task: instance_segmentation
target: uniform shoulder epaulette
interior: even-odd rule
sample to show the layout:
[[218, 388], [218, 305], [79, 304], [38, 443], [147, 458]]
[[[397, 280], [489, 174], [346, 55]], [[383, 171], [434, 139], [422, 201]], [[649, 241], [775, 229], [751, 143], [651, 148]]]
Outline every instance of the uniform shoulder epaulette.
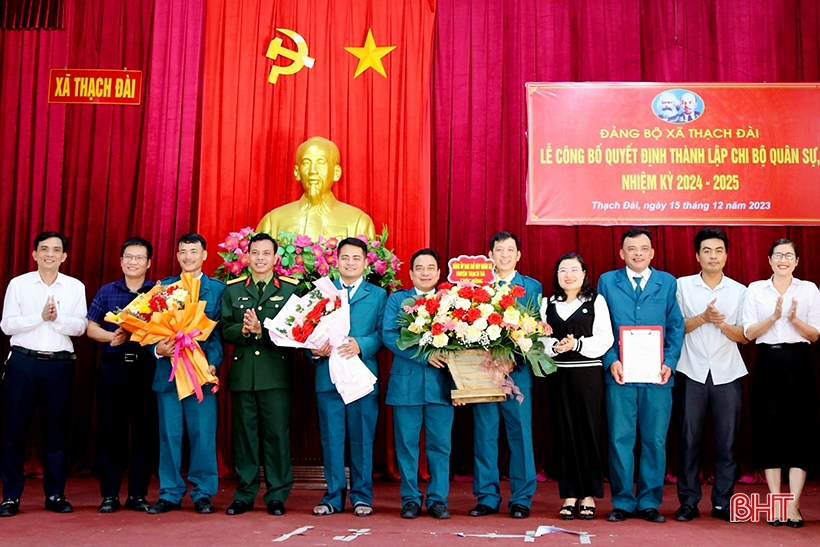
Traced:
[[249, 277], [247, 276], [242, 276], [231, 280], [226, 283], [228, 285], [230, 285], [244, 281]]
[[294, 285], [298, 285], [299, 281], [296, 279], [289, 277], [283, 276], [279, 276], [279, 279], [287, 283]]

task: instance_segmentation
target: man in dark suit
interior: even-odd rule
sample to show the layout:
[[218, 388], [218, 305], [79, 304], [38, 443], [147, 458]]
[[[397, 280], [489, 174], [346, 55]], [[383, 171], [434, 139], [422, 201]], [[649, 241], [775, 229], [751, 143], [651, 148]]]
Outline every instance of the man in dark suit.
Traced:
[[[673, 373], [681, 353], [684, 333], [684, 320], [676, 297], [677, 281], [672, 275], [649, 267], [654, 254], [650, 231], [633, 227], [623, 234], [620, 255], [626, 264], [625, 268], [605, 273], [600, 277], [598, 291], [608, 302], [615, 342], [603, 357], [603, 366], [611, 373], [605, 375], [607, 414], [609, 433], [609, 460], [613, 510], [606, 519], [611, 522], [619, 522], [635, 515], [650, 522], [660, 523], [666, 520], [658, 511], [662, 500], [666, 455], [665, 447], [672, 406]], [[659, 383], [624, 383], [623, 364], [620, 360], [620, 339], [619, 330], [621, 326], [660, 326], [663, 330], [663, 361], [659, 375]], [[638, 430], [641, 440], [637, 493], [633, 492], [634, 467], [634, 447]]]
[[417, 251], [412, 257], [410, 275], [414, 289], [394, 292], [388, 299], [385, 311], [383, 332], [384, 344], [394, 355], [385, 403], [393, 406], [394, 433], [400, 476], [400, 490], [402, 501], [401, 517], [411, 519], [419, 516], [422, 500], [418, 482], [419, 447], [422, 422], [425, 430], [425, 448], [430, 474], [426, 505], [428, 514], [438, 519], [450, 518], [447, 498], [449, 491], [449, 459], [451, 448], [451, 432], [454, 413], [450, 395], [451, 379], [444, 362], [435, 357], [428, 359], [414, 357], [416, 349], [400, 350], [397, 344], [401, 330], [398, 324], [403, 302], [408, 299], [412, 300], [422, 295], [434, 293], [440, 276], [439, 255], [430, 248]]
[[[351, 489], [349, 495], [356, 516], [370, 516], [372, 512], [372, 448], [378, 412], [378, 382], [371, 393], [346, 405], [330, 378], [328, 358], [332, 349], [327, 343], [322, 349], [311, 350], [316, 366], [316, 388], [323, 457], [323, 463], [327, 489], [320, 503], [313, 510], [314, 515], [326, 515], [343, 511], [346, 488], [345, 467], [345, 435], [349, 436]], [[376, 355], [382, 344], [381, 328], [387, 295], [383, 289], [365, 281], [363, 276], [367, 261], [367, 244], [356, 238], [345, 238], [338, 245], [338, 259], [340, 278], [334, 282], [337, 288], [347, 290], [350, 308], [350, 331], [345, 343], [336, 348], [342, 358], [348, 358], [358, 355], [373, 374], [378, 375]]]
[[[501, 501], [498, 461], [498, 441], [500, 420], [503, 416], [510, 452], [509, 475], [511, 492], [508, 507], [512, 518], [528, 518], [537, 482], [534, 459], [532, 435], [532, 389], [533, 375], [530, 366], [521, 359], [517, 359], [516, 366], [510, 375], [525, 397], [521, 403], [512, 397], [501, 403], [481, 403], [473, 405], [474, 427], [474, 469], [473, 492], [478, 504], [469, 512], [470, 516], [480, 517], [498, 512]], [[517, 236], [505, 231], [494, 235], [489, 244], [489, 256], [495, 263], [496, 285], [502, 287], [506, 285], [519, 285], [525, 289], [525, 296], [519, 300], [520, 304], [539, 310], [542, 291], [541, 282], [516, 272], [516, 266], [521, 257], [520, 242]]]
[[[204, 400], [200, 403], [194, 394], [179, 401], [176, 384], [170, 379], [175, 340], [165, 340], [154, 347], [157, 363], [152, 389], [157, 392], [160, 426], [160, 442], [159, 473], [160, 485], [158, 502], [148, 509], [149, 514], [157, 514], [180, 509], [182, 499], [187, 491], [187, 485], [181, 475], [183, 431], [187, 431], [190, 448], [190, 459], [188, 478], [193, 487], [190, 493], [196, 512], [202, 514], [213, 513], [215, 509], [210, 499], [218, 492], [218, 477], [215, 440], [217, 421], [217, 398], [206, 386], [202, 389]], [[203, 262], [207, 258], [206, 241], [200, 234], [191, 233], [179, 237], [177, 257], [183, 272], [201, 280], [199, 299], [206, 302], [205, 315], [213, 321], [220, 321], [224, 283], [206, 276], [202, 271]], [[215, 374], [224, 356], [221, 333], [216, 327], [211, 334], [200, 346], [208, 361], [210, 374]], [[162, 281], [163, 286], [175, 282], [181, 277], [175, 276]]]
[[239, 480], [232, 503], [226, 510], [227, 515], [237, 515], [251, 510], [259, 489], [260, 477], [260, 452], [265, 471], [266, 490], [264, 498], [269, 515], [285, 515], [285, 503], [293, 485], [289, 438], [289, 424], [291, 397], [291, 374], [288, 350], [275, 345], [262, 325], [266, 319], [275, 317], [298, 287], [296, 280], [276, 276], [273, 272], [278, 246], [271, 236], [261, 232], [250, 239], [249, 249], [251, 277], [237, 279], [228, 285], [223, 296], [221, 325], [224, 339], [235, 345], [229, 379], [233, 412], [233, 432], [236, 470]]

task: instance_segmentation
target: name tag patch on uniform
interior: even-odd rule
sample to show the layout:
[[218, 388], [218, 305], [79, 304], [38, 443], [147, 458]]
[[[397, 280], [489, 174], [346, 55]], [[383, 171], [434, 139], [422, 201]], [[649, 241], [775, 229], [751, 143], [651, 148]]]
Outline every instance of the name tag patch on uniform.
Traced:
[[280, 301], [284, 299], [284, 298], [285, 297], [281, 296], [276, 295], [278, 296], [273, 296], [269, 299], [272, 301]]
[[247, 296], [245, 297], [237, 297], [237, 301], [250, 301], [251, 299], [251, 297]]

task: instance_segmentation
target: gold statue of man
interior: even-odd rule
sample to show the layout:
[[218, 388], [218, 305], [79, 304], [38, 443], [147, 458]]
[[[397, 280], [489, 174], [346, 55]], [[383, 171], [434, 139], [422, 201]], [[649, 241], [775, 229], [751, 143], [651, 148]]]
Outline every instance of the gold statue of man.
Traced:
[[375, 230], [371, 218], [362, 210], [337, 200], [331, 189], [333, 183], [340, 179], [342, 170], [339, 164], [340, 156], [337, 146], [329, 140], [319, 137], [312, 137], [298, 147], [295, 155], [296, 163], [294, 169], [295, 179], [301, 182], [304, 192], [299, 200], [276, 208], [264, 216], [257, 227], [256, 232], [265, 232], [277, 238], [280, 231], [290, 232], [307, 235], [315, 240], [320, 234], [326, 238], [335, 237], [340, 238], [364, 235], [371, 239], [375, 237]]

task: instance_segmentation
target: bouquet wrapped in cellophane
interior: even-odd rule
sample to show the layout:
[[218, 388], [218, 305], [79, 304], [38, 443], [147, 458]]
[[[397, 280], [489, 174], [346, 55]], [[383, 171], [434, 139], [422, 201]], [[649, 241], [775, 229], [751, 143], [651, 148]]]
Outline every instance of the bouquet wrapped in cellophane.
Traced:
[[207, 359], [199, 344], [210, 336], [217, 323], [206, 316], [205, 309], [207, 302], [199, 300], [200, 280], [184, 272], [180, 280], [170, 285], [158, 284], [149, 291], [139, 295], [123, 309], [105, 314], [105, 321], [113, 323], [132, 333], [131, 339], [143, 346], [154, 344], [166, 339], [174, 340], [175, 344], [169, 381], [175, 381], [180, 401], [195, 393], [200, 403], [203, 399], [202, 386], [213, 383], [211, 390], [214, 394], [219, 388], [219, 379], [210, 373]]

